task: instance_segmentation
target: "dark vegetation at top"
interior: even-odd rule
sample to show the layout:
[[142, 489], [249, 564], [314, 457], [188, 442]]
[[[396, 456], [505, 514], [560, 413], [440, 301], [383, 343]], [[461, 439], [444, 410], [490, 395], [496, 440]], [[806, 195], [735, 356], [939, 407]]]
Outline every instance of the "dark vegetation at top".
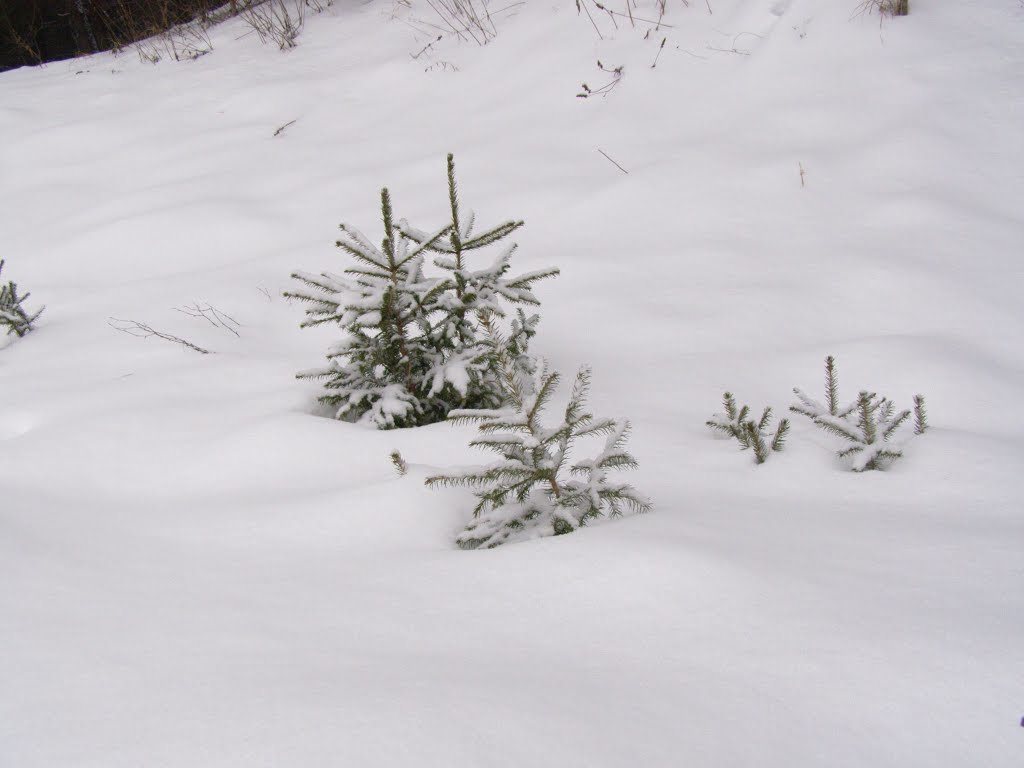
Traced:
[[249, 4], [247, 0], [110, 0], [1, 0], [0, 5], [0, 71], [18, 67], [71, 58], [80, 55], [122, 47], [197, 18], [213, 22], [237, 13]]

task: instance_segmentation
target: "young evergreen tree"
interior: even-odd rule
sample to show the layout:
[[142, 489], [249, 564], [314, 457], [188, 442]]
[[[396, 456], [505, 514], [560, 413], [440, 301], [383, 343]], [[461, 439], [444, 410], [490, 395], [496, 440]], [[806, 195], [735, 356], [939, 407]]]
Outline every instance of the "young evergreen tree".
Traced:
[[[489, 548], [510, 542], [572, 532], [596, 517], [621, 514], [625, 511], [646, 512], [651, 508], [650, 502], [629, 485], [609, 481], [609, 471], [636, 468], [637, 462], [624, 448], [629, 432], [629, 422], [594, 418], [584, 405], [590, 385], [590, 371], [584, 367], [578, 374], [560, 425], [545, 428], [540, 419], [557, 387], [560, 375], [542, 368], [530, 374], [513, 366], [507, 354], [503, 356], [502, 379], [508, 386], [509, 404], [503, 409], [458, 410], [449, 414], [452, 421], [477, 423], [481, 436], [470, 444], [498, 453], [502, 459], [489, 465], [427, 477], [426, 486], [463, 486], [473, 488], [477, 499], [473, 520], [456, 539], [462, 548]], [[605, 436], [604, 448], [593, 458], [570, 463], [569, 456], [578, 439], [590, 436]]]
[[445, 234], [447, 226], [416, 246], [395, 229], [390, 194], [386, 188], [380, 193], [384, 236], [379, 248], [354, 228], [341, 224], [342, 238], [335, 243], [355, 259], [357, 265], [344, 271], [348, 278], [326, 273], [315, 275], [298, 271], [292, 276], [306, 285], [306, 289], [285, 294], [308, 303], [306, 327], [334, 321], [346, 331], [346, 338], [328, 351], [329, 366], [299, 373], [300, 378], [323, 379], [328, 392], [319, 399], [337, 408], [336, 417], [386, 428], [410, 426], [442, 420], [454, 400], [451, 390], [465, 389], [466, 376], [448, 368], [432, 322], [444, 312], [438, 303], [447, 286], [444, 281], [427, 279], [423, 273], [423, 253], [432, 242]]
[[[466, 254], [500, 242], [522, 225], [522, 221], [509, 221], [474, 235], [472, 214], [460, 216], [453, 157], [448, 155], [448, 201], [452, 222], [430, 234], [396, 221], [387, 188], [380, 193], [384, 235], [380, 248], [372, 244], [355, 228], [342, 224], [343, 237], [335, 243], [356, 260], [356, 266], [345, 270], [345, 275], [292, 273], [305, 287], [285, 294], [308, 303], [305, 327], [335, 322], [345, 330], [345, 339], [328, 351], [329, 366], [299, 373], [299, 377], [323, 379], [328, 392], [319, 399], [336, 408], [335, 417], [387, 428], [413, 426], [441, 421], [454, 408], [497, 408], [504, 403], [504, 393], [496, 368], [494, 349], [500, 319], [507, 317], [507, 305], [540, 304], [532, 290], [534, 282], [559, 273], [553, 268], [514, 277], [507, 276], [515, 243], [505, 248], [488, 267], [470, 270]], [[536, 320], [522, 313], [512, 322], [509, 340], [527, 341], [535, 332]], [[430, 252], [442, 275], [433, 279], [424, 273], [425, 256]]]
[[763, 464], [772, 452], [782, 451], [789, 428], [789, 419], [782, 419], [774, 435], [769, 440], [769, 434], [772, 410], [769, 406], [765, 408], [760, 419], [756, 422], [748, 418], [750, 410], [747, 404], [738, 409], [733, 394], [727, 391], [723, 396], [723, 413], [714, 414], [705, 424], [710, 427], [736, 439], [742, 449], [752, 449], [756, 464]]
[[[838, 406], [838, 379], [834, 360], [830, 355], [826, 360], [826, 403], [817, 402], [798, 387], [793, 390], [799, 400], [789, 409], [808, 417], [820, 428], [847, 441], [848, 445], [837, 452], [840, 458], [853, 457], [853, 471], [880, 470], [902, 456], [902, 451], [890, 441], [900, 427], [912, 415], [910, 410], [896, 411], [893, 402], [874, 393], [861, 391], [856, 400], [844, 407]], [[917, 396], [915, 404], [920, 397], [921, 411], [917, 421], [924, 429], [923, 397]]]
[[[5, 284], [0, 283], [0, 327], [6, 327], [6, 335], [14, 334], [21, 338], [34, 329], [33, 324], [39, 317], [45, 308], [43, 307], [31, 314], [23, 307], [23, 302], [31, 295], [27, 293], [19, 296], [16, 283], [10, 281]], [[5, 261], [0, 258], [0, 274], [2, 272]]]

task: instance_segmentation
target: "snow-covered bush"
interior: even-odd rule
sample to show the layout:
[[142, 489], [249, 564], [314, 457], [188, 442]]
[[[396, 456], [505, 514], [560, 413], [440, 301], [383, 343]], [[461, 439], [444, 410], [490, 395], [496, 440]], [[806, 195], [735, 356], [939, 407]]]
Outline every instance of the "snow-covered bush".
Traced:
[[[509, 403], [502, 409], [461, 410], [450, 413], [452, 422], [477, 422], [481, 435], [470, 444], [499, 453], [501, 461], [484, 466], [453, 470], [426, 479], [427, 486], [463, 486], [473, 488], [477, 499], [473, 520], [456, 539], [462, 548], [491, 548], [505, 543], [572, 532], [596, 517], [619, 515], [624, 511], [646, 512], [652, 507], [649, 501], [629, 485], [609, 481], [609, 471], [636, 468], [637, 462], [624, 448], [630, 429], [628, 421], [594, 418], [584, 407], [590, 384], [590, 371], [584, 367], [577, 375], [562, 421], [555, 427], [544, 427], [539, 418], [557, 388], [560, 376], [541, 367], [532, 374], [511, 365], [506, 356], [502, 373], [508, 387]], [[570, 463], [569, 455], [578, 440], [590, 436], [605, 436], [604, 447], [595, 457]]]
[[756, 422], [749, 418], [750, 410], [747, 404], [738, 409], [732, 392], [726, 392], [723, 396], [723, 412], [715, 414], [705, 423], [710, 427], [736, 439], [743, 450], [752, 449], [757, 465], [766, 461], [771, 452], [781, 451], [789, 429], [788, 419], [781, 419], [773, 437], [769, 438], [769, 433], [772, 411], [770, 407], [765, 408], [760, 419]]
[[[44, 307], [31, 314], [23, 307], [23, 302], [31, 295], [27, 293], [19, 296], [16, 283], [10, 281], [5, 284], [0, 283], [0, 327], [5, 327], [7, 335], [14, 334], [21, 338], [33, 329], [33, 324], [43, 312]], [[0, 258], [0, 274], [2, 272], [5, 261]]]
[[[508, 221], [475, 235], [473, 213], [461, 217], [451, 154], [448, 158], [448, 199], [451, 221], [429, 234], [394, 218], [390, 195], [386, 188], [380, 193], [384, 236], [378, 248], [357, 229], [342, 223], [343, 237], [335, 243], [357, 261], [344, 275], [292, 273], [305, 287], [287, 295], [309, 303], [304, 327], [333, 322], [344, 328], [345, 338], [328, 351], [329, 366], [300, 373], [299, 378], [323, 378], [328, 392], [320, 400], [337, 408], [335, 417], [385, 428], [414, 426], [442, 421], [452, 408], [494, 408], [504, 403], [504, 394], [495, 369], [494, 340], [502, 337], [497, 326], [510, 304], [540, 304], [531, 289], [536, 281], [559, 273], [555, 268], [508, 278], [514, 243], [503, 249], [488, 266], [472, 270], [467, 262], [470, 253], [500, 242], [522, 225], [522, 221]], [[533, 335], [536, 322], [520, 315], [519, 332], [513, 323], [511, 338], [523, 341]], [[430, 253], [441, 274], [435, 278], [425, 274], [425, 260]]]
[[[826, 373], [825, 404], [814, 400], [799, 388], [793, 388], [799, 402], [791, 406], [790, 410], [808, 417], [820, 428], [845, 440], [850, 444], [838, 451], [840, 458], [853, 457], [852, 470], [857, 471], [882, 469], [903, 455], [900, 446], [889, 441], [896, 435], [898, 429], [912, 415], [910, 410], [895, 411], [893, 402], [872, 392], [861, 391], [856, 400], [845, 406], [839, 406], [838, 382], [834, 358], [828, 355], [825, 362]], [[916, 433], [921, 434], [927, 429], [923, 396], [918, 395], [914, 397], [915, 409]]]

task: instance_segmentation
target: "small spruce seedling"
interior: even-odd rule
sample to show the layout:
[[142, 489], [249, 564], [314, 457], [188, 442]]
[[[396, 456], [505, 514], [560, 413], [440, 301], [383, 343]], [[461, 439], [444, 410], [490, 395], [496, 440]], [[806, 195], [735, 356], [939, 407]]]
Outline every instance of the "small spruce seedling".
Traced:
[[[793, 388], [798, 401], [790, 407], [792, 411], [807, 416], [818, 427], [847, 441], [848, 445], [837, 452], [840, 458], [853, 457], [853, 471], [880, 470], [902, 457], [902, 451], [891, 442], [899, 427], [911, 417], [911, 410], [896, 411], [893, 401], [872, 392], [861, 391], [856, 400], [845, 406], [839, 406], [838, 381], [834, 358], [828, 355], [825, 362], [825, 403], [816, 401], [799, 388]], [[915, 433], [921, 434], [927, 429], [923, 396], [917, 395], [915, 399]]]
[[743, 450], [752, 449], [756, 464], [763, 464], [772, 452], [782, 451], [789, 429], [789, 421], [785, 418], [781, 420], [773, 436], [769, 439], [772, 411], [771, 407], [766, 407], [758, 421], [748, 418], [750, 410], [746, 404], [739, 408], [731, 391], [723, 394], [723, 404], [724, 412], [713, 415], [705, 424], [736, 439]]
[[[16, 283], [10, 281], [5, 284], [0, 284], [0, 327], [6, 327], [6, 334], [14, 334], [22, 338], [29, 332], [34, 330], [33, 323], [39, 318], [45, 307], [31, 314], [23, 306], [23, 302], [31, 295], [27, 293], [19, 296]], [[0, 274], [2, 272], [5, 261], [0, 258]]]
[[[585, 403], [590, 384], [590, 371], [585, 367], [578, 373], [561, 423], [554, 427], [544, 427], [539, 418], [557, 388], [560, 374], [540, 369], [524, 382], [524, 371], [506, 370], [504, 380], [510, 384], [510, 404], [503, 409], [454, 411], [449, 418], [456, 423], [477, 423], [480, 436], [469, 444], [498, 453], [502, 459], [492, 464], [439, 474], [425, 479], [428, 487], [456, 486], [473, 488], [477, 499], [472, 521], [455, 541], [463, 548], [492, 548], [508, 542], [569, 533], [598, 517], [621, 515], [624, 511], [647, 512], [652, 504], [630, 485], [612, 482], [607, 476], [610, 471], [635, 468], [638, 462], [624, 449], [629, 433], [629, 422], [610, 419], [596, 419], [587, 411]], [[604, 447], [595, 457], [570, 463], [569, 455], [578, 440], [590, 436], [605, 436]]]

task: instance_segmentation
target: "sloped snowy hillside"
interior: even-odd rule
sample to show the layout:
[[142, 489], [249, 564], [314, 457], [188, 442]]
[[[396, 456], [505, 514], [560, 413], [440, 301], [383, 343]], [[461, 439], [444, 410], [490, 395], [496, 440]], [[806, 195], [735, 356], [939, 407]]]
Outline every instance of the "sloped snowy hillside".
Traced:
[[[147, 63], [130, 50], [0, 74], [0, 254], [9, 277], [47, 307], [35, 332], [0, 348], [0, 766], [15, 768], [210, 768], [268, 766], [837, 767], [1024, 766], [1024, 518], [1018, 482], [1023, 464], [1024, 258], [1024, 9], [1017, 0], [914, 0], [905, 19], [856, 13], [859, 0], [704, 0], [670, 3], [661, 30], [593, 11], [602, 37], [572, 2], [520, 4], [496, 16], [497, 38], [483, 47], [424, 34], [425, 4], [340, 1], [309, 19], [294, 51], [262, 46], [238, 18], [211, 29], [213, 52], [194, 61]], [[474, 504], [467, 492], [425, 490], [421, 480], [435, 468], [487, 459], [466, 446], [473, 430], [445, 425], [382, 433], [321, 417], [316, 387], [293, 374], [320, 363], [336, 329], [299, 330], [303, 309], [281, 297], [293, 269], [339, 271], [349, 265], [332, 245], [342, 220], [378, 237], [378, 189], [387, 183], [401, 214], [417, 222], [445, 222], [444, 156], [456, 153], [463, 199], [486, 221], [523, 217], [515, 268], [561, 267], [561, 276], [537, 288], [544, 305], [535, 349], [566, 374], [591, 363], [596, 413], [630, 417], [639, 469], [629, 480], [654, 500], [655, 511], [564, 536], [474, 553], [453, 546]], [[830, 437], [797, 416], [786, 449], [761, 466], [704, 426], [728, 388], [743, 402], [786, 411], [795, 385], [819, 393], [825, 355], [836, 355], [844, 397], [870, 387], [908, 408], [915, 392], [927, 395], [931, 427], [888, 472], [847, 472]], [[140, 321], [214, 351], [210, 355], [116, 331], [109, 318]], [[180, 311], [200, 301], [239, 322], [237, 336]], [[577, 97], [582, 81], [595, 91], [613, 79], [595, 64], [624, 72], [607, 96]], [[412, 467], [398, 478], [387, 458], [396, 447]]]

